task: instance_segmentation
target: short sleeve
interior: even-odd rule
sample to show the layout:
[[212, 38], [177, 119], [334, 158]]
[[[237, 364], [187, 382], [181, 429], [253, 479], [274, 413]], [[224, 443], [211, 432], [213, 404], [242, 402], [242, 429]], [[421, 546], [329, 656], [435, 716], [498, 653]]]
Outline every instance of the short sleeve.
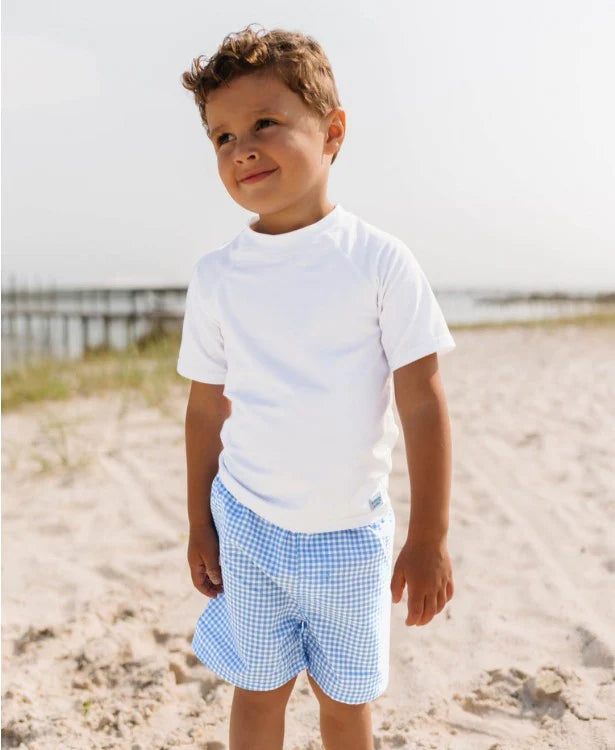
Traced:
[[402, 241], [389, 244], [379, 260], [379, 318], [382, 345], [391, 371], [434, 352], [442, 355], [453, 350], [456, 346], [445, 319], [427, 278], [412, 252]]
[[[223, 339], [219, 323], [211, 314], [204, 286], [206, 279], [200, 274], [198, 264], [194, 269], [187, 289], [181, 341], [176, 370], [182, 376], [195, 381], [214, 384], [224, 384], [227, 370]], [[214, 286], [211, 282], [209, 290]]]

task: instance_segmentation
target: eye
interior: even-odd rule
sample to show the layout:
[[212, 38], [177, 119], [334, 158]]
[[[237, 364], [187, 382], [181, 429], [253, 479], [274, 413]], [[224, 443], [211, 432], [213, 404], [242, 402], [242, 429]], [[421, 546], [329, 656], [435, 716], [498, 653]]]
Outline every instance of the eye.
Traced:
[[[224, 142], [221, 140], [229, 133], [224, 133], [219, 136], [216, 140], [217, 145], [223, 145]], [[271, 119], [267, 118], [264, 118], [257, 120], [257, 124], [265, 122], [275, 124], [275, 121]]]

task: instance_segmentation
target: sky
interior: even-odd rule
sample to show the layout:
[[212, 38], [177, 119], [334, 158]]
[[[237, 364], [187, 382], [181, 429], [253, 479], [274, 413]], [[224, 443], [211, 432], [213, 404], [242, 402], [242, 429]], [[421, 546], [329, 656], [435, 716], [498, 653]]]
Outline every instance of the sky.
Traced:
[[231, 240], [254, 215], [234, 202], [219, 179], [213, 147], [206, 136], [192, 94], [181, 86], [181, 75], [198, 55], [212, 56], [225, 36], [250, 24], [303, 31], [319, 41], [330, 60], [346, 118], [346, 140], [330, 172], [328, 199], [408, 243], [435, 290], [480, 289], [601, 291], [615, 289], [615, 105], [612, 76], [615, 69], [615, 3], [610, 0], [443, 0], [439, 2], [324, 0], [301, 3], [237, 0], [227, 4], [192, 0], [85, 3], [81, 0], [5, 0], [2, 5], [2, 284], [34, 285], [185, 285], [200, 255]]

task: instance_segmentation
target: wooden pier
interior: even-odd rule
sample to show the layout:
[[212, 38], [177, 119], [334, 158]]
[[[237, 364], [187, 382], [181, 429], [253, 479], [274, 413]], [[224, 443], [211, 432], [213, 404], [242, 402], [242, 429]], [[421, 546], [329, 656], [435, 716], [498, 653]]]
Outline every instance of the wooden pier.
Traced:
[[[123, 330], [121, 349], [146, 334], [181, 328], [186, 291], [186, 287], [56, 287], [32, 289], [17, 288], [14, 282], [10, 287], [2, 289], [2, 343], [15, 352], [19, 351], [19, 359], [29, 361], [39, 355], [63, 358], [71, 358], [71, 343], [78, 352], [84, 353], [99, 346], [112, 347], [112, 327]], [[57, 346], [53, 346], [52, 327], [61, 327], [61, 334], [55, 336]], [[79, 331], [77, 342], [71, 340], [71, 329]], [[95, 328], [100, 332], [96, 340], [93, 335]]]

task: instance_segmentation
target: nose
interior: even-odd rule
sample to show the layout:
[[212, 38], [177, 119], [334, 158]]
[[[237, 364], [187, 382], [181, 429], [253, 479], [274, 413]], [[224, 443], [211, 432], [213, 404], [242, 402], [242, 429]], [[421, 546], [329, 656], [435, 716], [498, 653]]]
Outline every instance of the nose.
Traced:
[[239, 165], [249, 160], [253, 160], [257, 158], [257, 154], [254, 150], [250, 150], [250, 151], [242, 153], [242, 154], [234, 157], [235, 163]]
[[242, 141], [236, 140], [234, 147], [234, 154], [233, 156], [235, 163], [240, 164], [249, 159], [254, 159], [258, 157], [258, 150], [248, 141]]

